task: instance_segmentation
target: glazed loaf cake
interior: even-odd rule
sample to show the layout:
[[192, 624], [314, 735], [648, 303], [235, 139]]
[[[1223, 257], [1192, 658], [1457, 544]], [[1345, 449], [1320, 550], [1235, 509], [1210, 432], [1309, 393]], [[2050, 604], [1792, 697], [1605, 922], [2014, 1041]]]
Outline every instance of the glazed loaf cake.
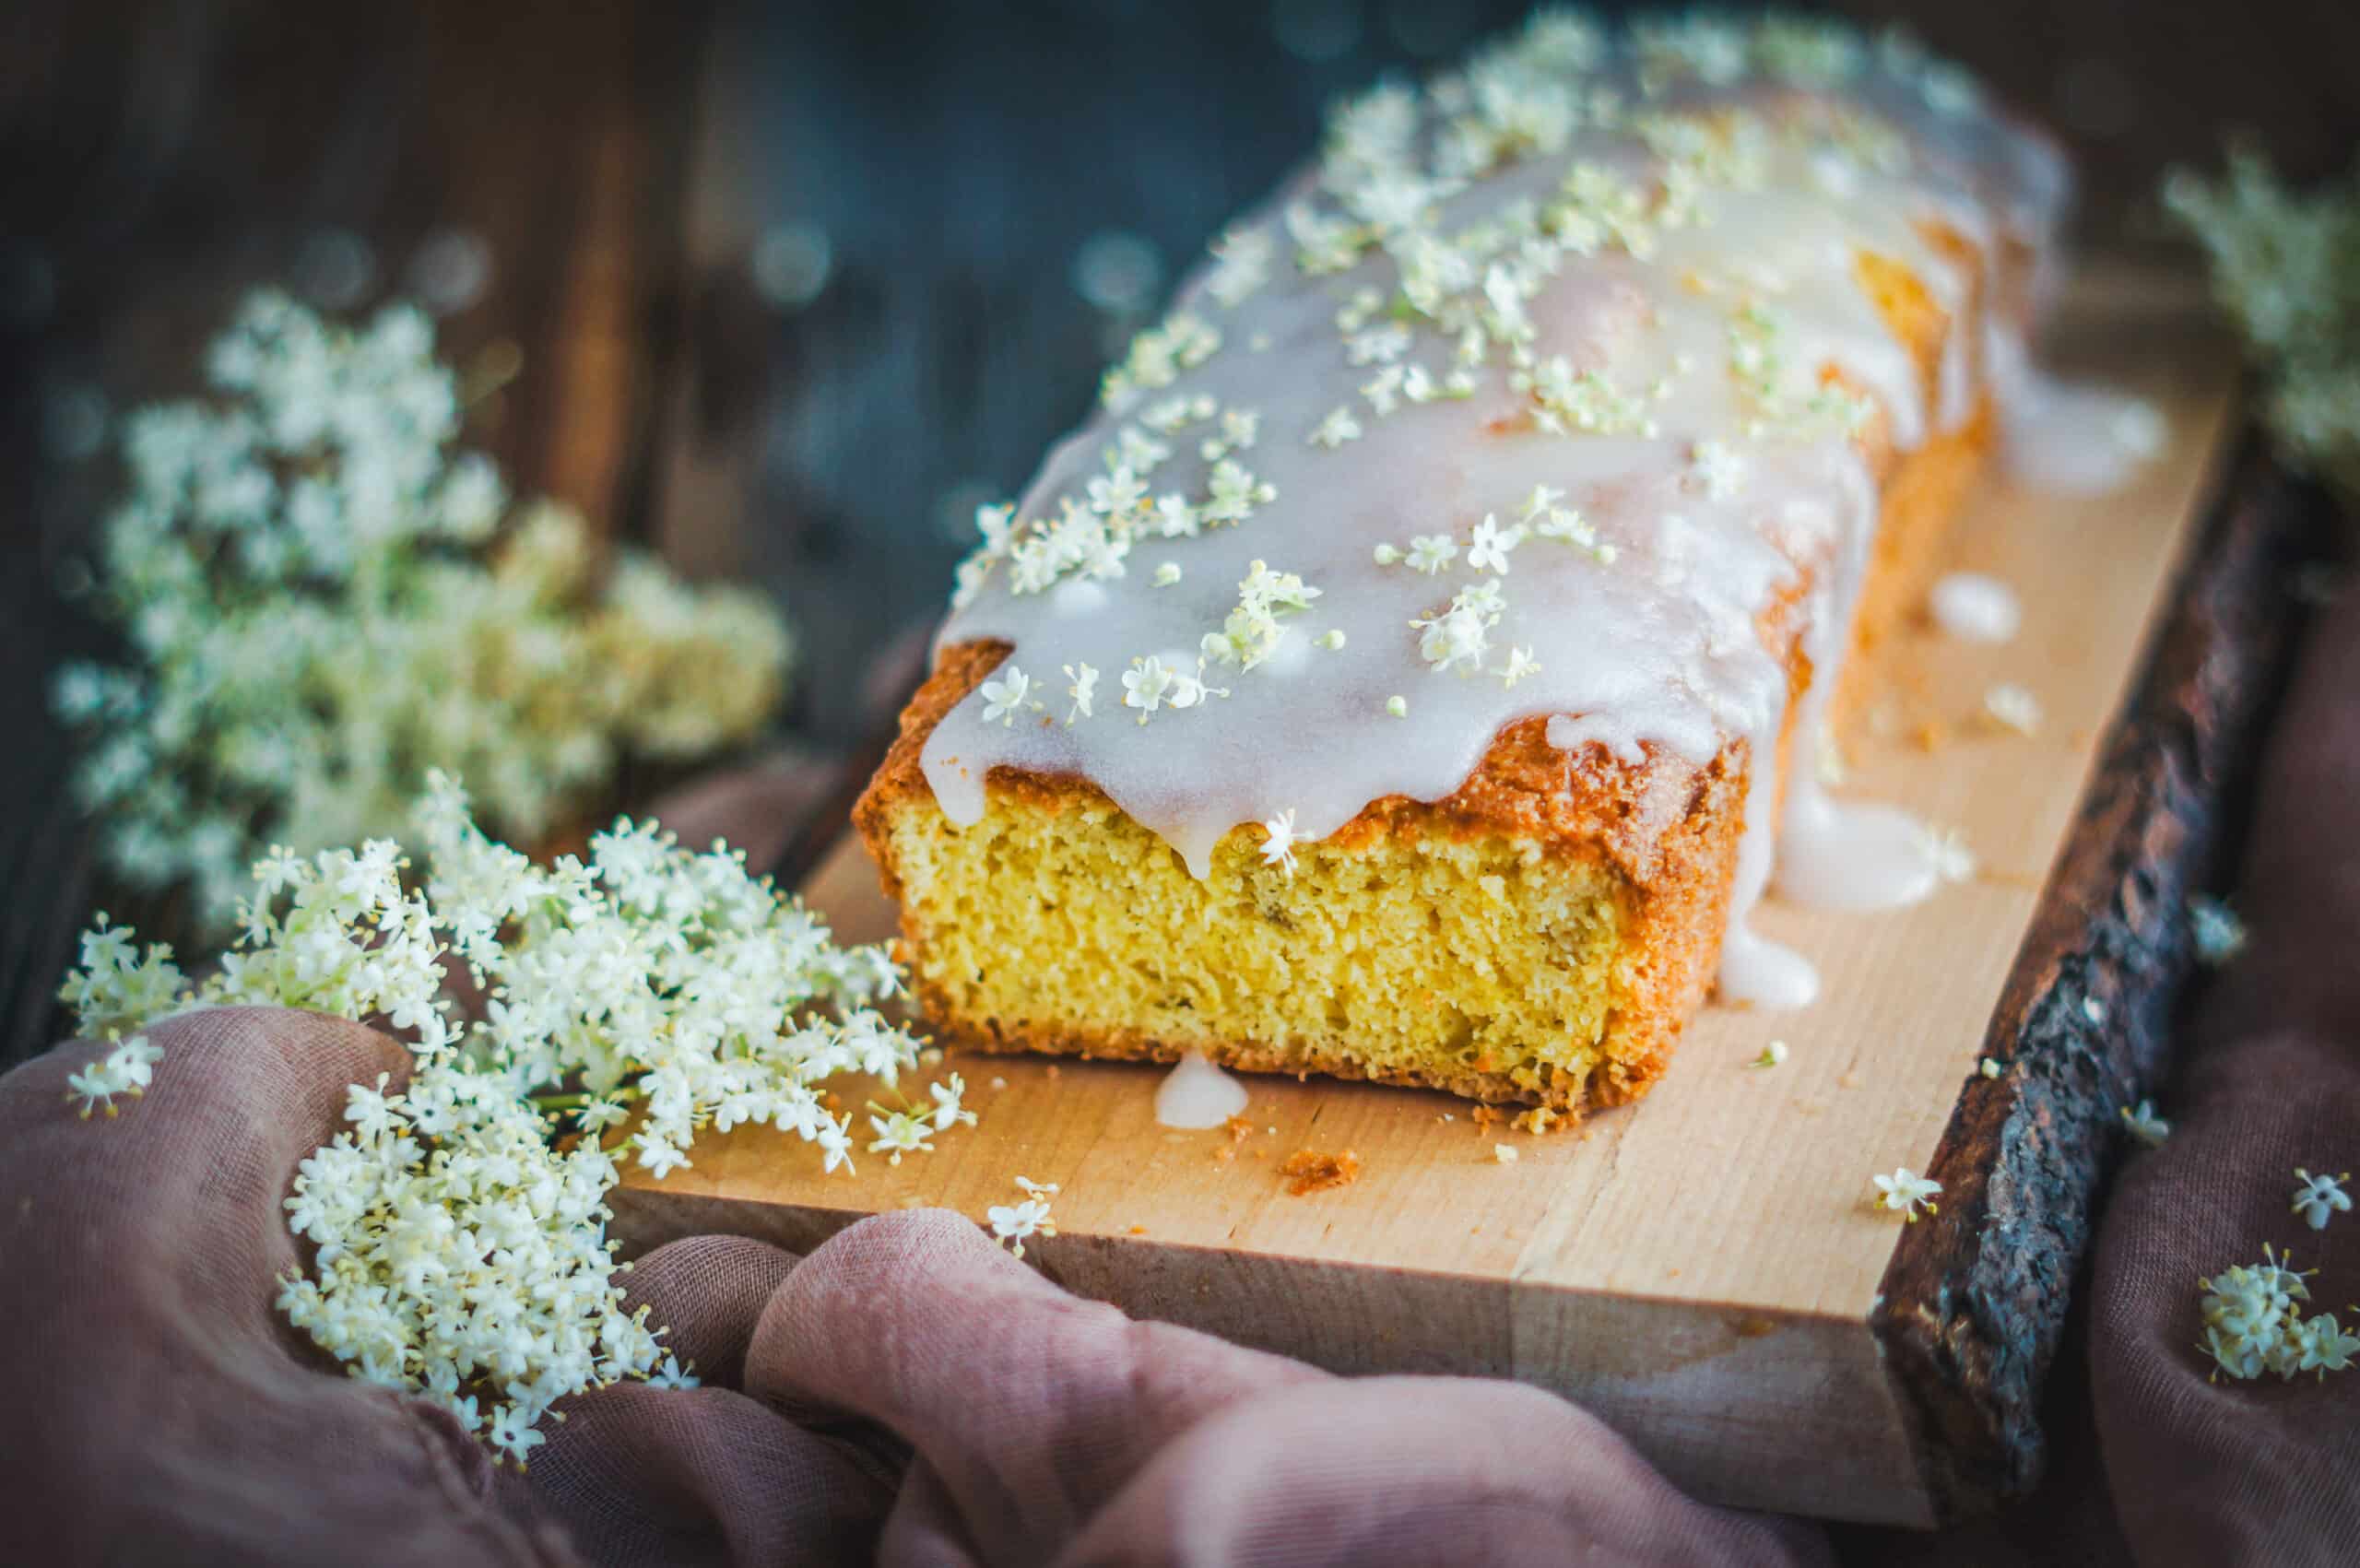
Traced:
[[1572, 1111], [1644, 1093], [1707, 991], [1764, 1005], [1808, 1000], [1810, 968], [1746, 925], [1767, 885], [1863, 906], [1923, 896], [1938, 858], [1906, 818], [1832, 801], [1816, 765], [1850, 690], [1845, 660], [1914, 602], [1934, 547], [1990, 441], [1995, 346], [2028, 316], [2063, 183], [2046, 145], [1982, 109], [1965, 78], [1906, 47], [1808, 21], [1679, 21], [1616, 34], [1553, 12], [1420, 89], [1383, 86], [1333, 113], [1320, 160], [1216, 243], [1213, 261], [1104, 378], [1102, 411], [1052, 454], [1020, 505], [985, 509], [926, 683], [856, 817], [900, 912], [915, 990], [933, 1027], [951, 1043], [1371, 1078]]

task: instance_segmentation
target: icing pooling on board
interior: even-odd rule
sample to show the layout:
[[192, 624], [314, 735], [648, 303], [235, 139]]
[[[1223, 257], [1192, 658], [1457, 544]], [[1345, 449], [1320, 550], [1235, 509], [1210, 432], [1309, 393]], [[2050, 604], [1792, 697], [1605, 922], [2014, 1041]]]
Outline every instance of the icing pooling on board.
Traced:
[[[1380, 796], [1436, 800], [1458, 789], [1504, 725], [1540, 714], [1574, 771], [1669, 756], [1703, 768], [1736, 741], [1753, 758], [1721, 987], [1729, 998], [1794, 1005], [1816, 990], [1808, 962], [1752, 933], [1745, 917], [1770, 883], [1856, 906], [1920, 898], [1934, 880], [1904, 819], [1830, 801], [1807, 766], [1793, 770], [1779, 842], [1774, 757], [1789, 701], [1786, 652], [1764, 644], [1767, 611], [1803, 588], [1799, 638], [1819, 676], [1794, 717], [1796, 757], [1812, 758], [1870, 545], [1879, 498], [1849, 423], [1808, 413], [1822, 367], [1835, 366], [1893, 444], [1906, 451], [1975, 410], [1967, 269], [1918, 228], [1937, 221], [1988, 254], [2002, 232], [2040, 248], [2063, 189], [2043, 147], [1932, 88], [1931, 66], [1855, 61], [1841, 89], [1796, 97], [1763, 73], [1770, 28], [1699, 46], [1688, 70], [1639, 44], [1574, 43], [1548, 22], [1424, 96], [1377, 93], [1332, 128], [1328, 159], [1225, 239], [1223, 262], [1184, 290], [1174, 320], [1111, 381], [1107, 411], [1055, 450], [1010, 524], [996, 515], [939, 642], [1007, 641], [1010, 658], [934, 727], [921, 759], [937, 802], [955, 824], [979, 819], [989, 769], [1086, 776], [1205, 876], [1223, 834], [1290, 811], [1298, 839], [1323, 839]], [[1575, 217], [1612, 216], [1614, 192], [1644, 192], [1663, 217], [1623, 242], [1528, 267], [1504, 305], [1490, 285], [1534, 254], [1532, 211], [1585, 173], [1609, 195]], [[1855, 276], [1862, 253], [1899, 263], [1956, 323], [1930, 390]], [[1422, 245], [1491, 226], [1514, 231], [1457, 279], [1476, 303], [1439, 327], [1404, 284]], [[1312, 589], [1264, 621], [1257, 663], [1198, 661], [1260, 562]], [[1634, 112], [1739, 128], [1753, 167], [1724, 180], [1679, 134], [1634, 135]], [[1452, 188], [1448, 150], [1469, 115], [1541, 143]], [[1595, 371], [1588, 430], [1537, 430], [1534, 371], [1563, 357], [1557, 382]], [[1480, 653], [1434, 665], [1437, 619], [1487, 583], [1499, 594]], [[1148, 659], [1182, 675], [1183, 707], [1125, 707], [1125, 673], [1159, 686]], [[1243, 518], [1164, 537], [1154, 509], [1162, 496]], [[1452, 560], [1430, 574], [1398, 558], [1418, 535], [1447, 535]], [[1744, 352], [1755, 310], [1775, 312], [1772, 370]], [[1457, 371], [1461, 395], [1407, 396], [1400, 375], [1414, 365], [1432, 388]], [[1485, 519], [1526, 536], [1505, 555], [1479, 556]], [[1382, 241], [1333, 246], [1338, 228]], [[1071, 688], [1093, 670], [1087, 713]]]
[[2059, 381], [2030, 360], [2020, 339], [2003, 338], [1995, 341], [1990, 356], [1993, 382], [2000, 390], [2002, 447], [2011, 476], [2042, 489], [2071, 494], [2104, 494], [2118, 489], [2160, 450], [2168, 433], [2161, 413], [2147, 402], [2104, 387]]
[[2006, 583], [1984, 574], [1959, 571], [1941, 577], [1929, 591], [1928, 607], [1936, 624], [1946, 634], [1967, 642], [2005, 643], [2013, 639], [2022, 622], [2021, 604]]
[[1243, 1112], [1249, 1101], [1245, 1087], [1200, 1055], [1192, 1052], [1183, 1057], [1159, 1085], [1155, 1098], [1156, 1121], [1165, 1127], [1194, 1130], [1220, 1126]]

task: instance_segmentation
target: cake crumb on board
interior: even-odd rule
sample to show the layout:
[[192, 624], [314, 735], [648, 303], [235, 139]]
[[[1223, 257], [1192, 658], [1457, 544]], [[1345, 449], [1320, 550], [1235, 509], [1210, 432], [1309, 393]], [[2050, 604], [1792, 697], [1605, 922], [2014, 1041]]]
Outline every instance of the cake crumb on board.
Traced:
[[1361, 1173], [1361, 1158], [1350, 1148], [1334, 1154], [1303, 1148], [1290, 1154], [1279, 1171], [1287, 1180], [1290, 1196], [1302, 1197], [1322, 1190], [1347, 1185], [1358, 1180]]

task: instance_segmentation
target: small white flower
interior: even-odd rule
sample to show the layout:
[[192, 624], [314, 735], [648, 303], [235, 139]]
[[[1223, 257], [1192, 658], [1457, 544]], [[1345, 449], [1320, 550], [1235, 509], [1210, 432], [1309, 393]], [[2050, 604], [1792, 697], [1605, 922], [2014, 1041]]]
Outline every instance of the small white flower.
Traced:
[[2333, 1313], [2316, 1315], [2306, 1319], [2292, 1335], [2293, 1372], [2317, 1371], [2323, 1380], [2325, 1373], [2348, 1371], [2360, 1355], [2360, 1337], [2342, 1331]]
[[1878, 1208], [1898, 1213], [1909, 1223], [1917, 1221], [1921, 1208], [1929, 1214], [1939, 1211], [1933, 1197], [1942, 1190], [1939, 1183], [1901, 1167], [1896, 1167], [1890, 1176], [1878, 1174], [1871, 1179], [1880, 1193], [1873, 1204]]
[[1090, 717], [1098, 673], [1095, 667], [1083, 661], [1079, 666], [1069, 665], [1063, 666], [1063, 673], [1069, 678], [1067, 692], [1073, 702], [1065, 722], [1069, 725], [1080, 718]]
[[1523, 539], [1526, 531], [1519, 526], [1502, 529], [1493, 515], [1488, 514], [1474, 527], [1468, 553], [1468, 567], [1473, 571], [1486, 571], [1504, 576], [1509, 570], [1508, 556]]
[[1384, 710], [1391, 716], [1397, 718], [1406, 718], [1409, 710], [1406, 698], [1398, 693], [1386, 698]]
[[1421, 657], [1437, 672], [1447, 671], [1462, 664], [1478, 667], [1488, 647], [1488, 634], [1483, 617], [1468, 605], [1457, 604], [1436, 616], [1413, 620], [1410, 625], [1422, 632], [1419, 648]]
[[520, 1402], [506, 1407], [493, 1419], [486, 1440], [502, 1454], [515, 1460], [520, 1470], [526, 1468], [530, 1452], [546, 1442], [546, 1437], [533, 1427], [538, 1416], [527, 1413], [527, 1407]]
[[2000, 1078], [2004, 1073], [2004, 1066], [1999, 1059], [1988, 1056], [1979, 1059], [1978, 1069], [1982, 1077], [1992, 1079]]
[[2316, 1231], [2324, 1229], [2332, 1212], [2352, 1210], [2354, 1201], [2342, 1185], [2350, 1179], [2349, 1172], [2334, 1176], [2323, 1174], [2314, 1175], [2299, 1166], [2295, 1172], [2300, 1183], [2294, 1195], [2293, 1212], [2302, 1216], [2310, 1228]]
[[1250, 517], [1256, 507], [1277, 498], [1275, 488], [1259, 479], [1234, 460], [1223, 459], [1216, 465], [1209, 479], [1209, 498], [1198, 513], [1205, 524], [1239, 524]]
[[1537, 484], [1522, 504], [1520, 521], [1528, 525], [1533, 525], [1558, 510], [1557, 502], [1563, 500], [1566, 492], [1542, 484]]
[[1170, 457], [1172, 449], [1168, 443], [1158, 441], [1136, 426], [1124, 426], [1117, 435], [1117, 447], [1108, 454], [1109, 472], [1118, 467], [1127, 468], [1143, 477]]
[[1307, 439], [1309, 444], [1332, 450], [1349, 442], [1361, 439], [1364, 432], [1348, 406], [1339, 406], [1325, 416]]
[[151, 1084], [153, 1066], [164, 1055], [162, 1050], [149, 1043], [143, 1034], [118, 1043], [104, 1060], [103, 1069], [112, 1080], [124, 1086], [124, 1091], [136, 1099]]
[[929, 1097], [935, 1102], [930, 1119], [935, 1131], [946, 1131], [960, 1124], [974, 1126], [977, 1119], [976, 1114], [963, 1106], [965, 1086], [962, 1076], [954, 1071], [946, 1081], [928, 1085]]
[[1167, 493], [1158, 499], [1151, 515], [1157, 533], [1165, 538], [1195, 536], [1199, 530], [1200, 517], [1197, 510], [1185, 496], [1177, 493]]
[[103, 1063], [96, 1063], [89, 1067], [68, 1075], [66, 1099], [69, 1103], [79, 1102], [78, 1114], [87, 1120], [94, 1110], [102, 1110], [110, 1116], [117, 1114], [112, 1097], [127, 1092], [127, 1088], [107, 1072]]
[[1124, 706], [1139, 711], [1141, 725], [1161, 706], [1167, 704], [1178, 708], [1188, 706], [1195, 699], [1188, 695], [1188, 678], [1166, 666], [1159, 655], [1149, 655], [1133, 661], [1133, 666], [1120, 678], [1125, 690]]
[[2248, 938], [2243, 922], [2229, 906], [2218, 900], [2200, 895], [2190, 900], [2189, 909], [2192, 938], [2198, 961], [2215, 968], [2242, 950]]
[[1402, 560], [1402, 551], [1397, 547], [1387, 542], [1381, 542], [1374, 548], [1373, 556], [1375, 563], [1381, 566], [1389, 566]]
[[1024, 1240], [1035, 1236], [1055, 1236], [1057, 1230], [1051, 1214], [1050, 1199], [1059, 1190], [1056, 1184], [1037, 1184], [1019, 1175], [1015, 1184], [1029, 1196], [1016, 1204], [988, 1208], [986, 1217], [994, 1239], [1009, 1244], [1013, 1256], [1021, 1259], [1025, 1256]]
[[868, 1121], [874, 1136], [867, 1146], [868, 1153], [888, 1153], [889, 1163], [898, 1166], [904, 1153], [932, 1151], [930, 1138], [932, 1125], [928, 1117], [908, 1110], [895, 1109], [874, 1114], [874, 1107]]
[[1292, 846], [1298, 842], [1294, 830], [1295, 811], [1290, 808], [1262, 824], [1266, 836], [1259, 851], [1266, 864], [1281, 867], [1288, 880], [1292, 880], [1297, 864]]
[[1689, 480], [1710, 499], [1722, 500], [1733, 498], [1743, 489], [1748, 472], [1748, 464], [1742, 455], [1723, 442], [1705, 441], [1693, 444], [1690, 454]]
[[1976, 873], [1976, 859], [1959, 831], [1929, 828], [1923, 831], [1920, 843], [1929, 864], [1941, 880], [1961, 884], [1972, 879]]
[[1339, 651], [1347, 645], [1347, 635], [1341, 628], [1332, 628], [1316, 639], [1318, 646], [1328, 651]]
[[2119, 1114], [2126, 1129], [2142, 1144], [2148, 1147], [2157, 1147], [2168, 1138], [2171, 1130], [2170, 1124], [2156, 1114], [2151, 1100], [2142, 1099], [2137, 1105], [2121, 1107]]
[[1540, 666], [1528, 646], [1515, 646], [1510, 651], [1509, 657], [1500, 672], [1504, 687], [1512, 688], [1520, 680], [1540, 672]]
[[987, 681], [982, 686], [982, 695], [985, 699], [981, 721], [987, 725], [996, 721], [1012, 726], [1013, 717], [1028, 705], [1039, 706], [1029, 702], [1032, 681], [1011, 662], [998, 678]]
[[1089, 506], [1092, 512], [1110, 517], [1127, 517], [1146, 501], [1146, 488], [1127, 466], [1117, 464], [1107, 476], [1092, 477], [1086, 486]]
[[1774, 1040], [1767, 1043], [1761, 1053], [1751, 1065], [1759, 1067], [1768, 1067], [1781, 1065], [1788, 1059], [1788, 1048], [1783, 1040]]
[[1494, 1161], [1499, 1163], [1515, 1163], [1520, 1159], [1520, 1152], [1514, 1145], [1505, 1143], [1494, 1143], [1493, 1150]]
[[1158, 565], [1152, 578], [1155, 586], [1167, 587], [1178, 584], [1183, 578], [1183, 570], [1176, 562], [1165, 561]]
[[701, 1381], [673, 1355], [667, 1354], [658, 1367], [647, 1374], [645, 1381], [652, 1387], [679, 1390], [689, 1390], [701, 1386]]
[[1413, 570], [1431, 575], [1437, 572], [1456, 559], [1459, 552], [1459, 546], [1448, 535], [1434, 534], [1414, 536], [1405, 558]]

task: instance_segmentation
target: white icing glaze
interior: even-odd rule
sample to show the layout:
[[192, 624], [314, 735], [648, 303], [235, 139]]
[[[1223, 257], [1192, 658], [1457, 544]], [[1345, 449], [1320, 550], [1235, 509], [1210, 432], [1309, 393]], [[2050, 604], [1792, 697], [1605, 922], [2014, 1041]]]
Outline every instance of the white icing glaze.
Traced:
[[2169, 432], [2159, 411], [2146, 401], [2099, 385], [2064, 382], [2047, 373], [2029, 360], [2019, 341], [2002, 340], [1992, 356], [1994, 381], [2003, 393], [2000, 405], [2005, 460], [2012, 477], [2035, 487], [2070, 494], [2106, 494], [2123, 488], [2159, 452]]
[[1719, 998], [1731, 1004], [1786, 1009], [1809, 1006], [1819, 995], [1820, 980], [1814, 966], [1793, 949], [1758, 935], [1747, 925], [1736, 924], [1728, 932], [1722, 947], [1717, 985]]
[[1942, 631], [1960, 640], [1987, 643], [2007, 643], [2014, 638], [2022, 620], [2022, 608], [2012, 590], [2004, 583], [1988, 575], [1961, 572], [1947, 574], [1936, 582], [1929, 592], [1928, 605], [1932, 618]]
[[1837, 802], [1814, 782], [1798, 776], [1790, 785], [1791, 797], [1783, 818], [1774, 887], [1778, 895], [1797, 902], [1835, 909], [1872, 910], [1918, 903], [1934, 890], [1940, 879], [1927, 827], [1911, 814], [1882, 804]]
[[1186, 1054], [1159, 1085], [1155, 1098], [1156, 1119], [1161, 1126], [1182, 1129], [1200, 1129], [1219, 1126], [1245, 1109], [1249, 1095], [1243, 1085], [1198, 1053]]
[[[1114, 470], [1118, 435], [1175, 395], [1259, 415], [1256, 441], [1227, 454], [1276, 491], [1237, 525], [1161, 538], [1143, 501], [1118, 513], [1139, 548], [1044, 592], [1011, 592], [1012, 557], [996, 550], [940, 633], [941, 643], [1004, 640], [1036, 696], [985, 721], [990, 693], [970, 693], [932, 731], [921, 764], [943, 812], [962, 826], [979, 819], [991, 768], [1086, 777], [1208, 876], [1213, 846], [1233, 828], [1292, 811], [1299, 838], [1319, 840], [1388, 795], [1432, 802], [1457, 790], [1504, 725], [1539, 714], [1574, 768], [1664, 754], [1701, 767], [1740, 740], [1754, 759], [1721, 984], [1729, 997], [1798, 1006], [1818, 987], [1808, 963], [1745, 925], [1779, 861], [1781, 890], [1867, 908], [1924, 896], [1934, 878], [1901, 866], [1901, 814], [1837, 807], [1797, 767], [1780, 838], [1767, 808], [1789, 696], [1787, 654], [1762, 639], [1769, 607], [1807, 583], [1800, 641], [1817, 677], [1794, 716], [1794, 757], [1814, 757], [1878, 514], [1868, 458], [1841, 428], [1764, 419], [1762, 386], [1738, 377], [1736, 310], [1757, 301], [1781, 316], [1776, 396], [1800, 404], [1827, 365], [1869, 395], [1890, 441], [1904, 451], [1974, 412], [1979, 357], [1966, 330], [1953, 332], [1932, 395], [1854, 273], [1864, 251], [1897, 260], [1956, 321], [1969, 300], [1969, 271], [1918, 227], [1936, 219], [1989, 253], [2001, 231], [2040, 248], [2063, 189], [2052, 154], [1990, 117], [1934, 113], [1900, 78], [1871, 70], [1838, 97], [1903, 125], [1898, 160], [1847, 158], [1832, 169], [1828, 145], [1771, 119], [1759, 180], [1702, 185], [1689, 224], [1661, 227], [1644, 257], [1613, 246], [1564, 261], [1525, 300], [1530, 360], [1564, 360], [1643, 398], [1646, 417], [1602, 434], [1534, 430], [1535, 397], [1514, 382], [1511, 351], [1495, 343], [1466, 395], [1378, 408], [1363, 390], [1385, 364], [1350, 351], [1337, 315], [1363, 289], [1386, 299], [1401, 288], [1402, 235], [1325, 276], [1298, 271], [1283, 208], [1302, 200], [1332, 216], [1337, 180], [1303, 177], [1232, 235], [1229, 253], [1269, 243], [1268, 278], [1239, 299], [1200, 275], [1177, 303], [1218, 330], [1221, 345], [1110, 397], [1110, 408], [1053, 451], [1016, 514], [1020, 532]], [[1512, 526], [1536, 485], [1562, 492], [1592, 528], [1596, 548], [1528, 536], [1495, 578], [1504, 602], [1479, 673], [1430, 667], [1414, 628], [1486, 576], [1466, 548], [1486, 515]], [[1548, 198], [1578, 163], [1652, 189], [1667, 167], [1622, 125], [1575, 129], [1561, 149], [1512, 160], [1427, 204], [1422, 231], [1454, 236]], [[1317, 590], [1255, 666], [1205, 665], [1203, 701], [1142, 715], [1123, 706], [1122, 674], [1148, 654], [1187, 672], [1263, 561]], [[1172, 450], [1144, 476], [1146, 495], [1207, 496], [1214, 464], [1197, 450], [1218, 424], [1198, 419], [1156, 437]], [[1710, 89], [1687, 83], [1657, 103], [1742, 113], [1783, 101], [1743, 81]], [[1411, 314], [1400, 359], [1440, 377], [1454, 367], [1453, 336]], [[1432, 576], [1375, 553], [1424, 533], [1450, 535], [1457, 558]], [[1070, 719], [1063, 670], [1098, 672], [1092, 713]], [[1364, 432], [1333, 448], [1312, 439], [1341, 408]], [[1706, 444], [1735, 455], [1736, 480], [1718, 482], [1701, 456]], [[1513, 683], [1500, 674], [1512, 648], [1538, 667]], [[1630, 97], [1631, 71], [1621, 62], [1605, 77]], [[1165, 560], [1183, 567], [1180, 582], [1153, 585]]]

